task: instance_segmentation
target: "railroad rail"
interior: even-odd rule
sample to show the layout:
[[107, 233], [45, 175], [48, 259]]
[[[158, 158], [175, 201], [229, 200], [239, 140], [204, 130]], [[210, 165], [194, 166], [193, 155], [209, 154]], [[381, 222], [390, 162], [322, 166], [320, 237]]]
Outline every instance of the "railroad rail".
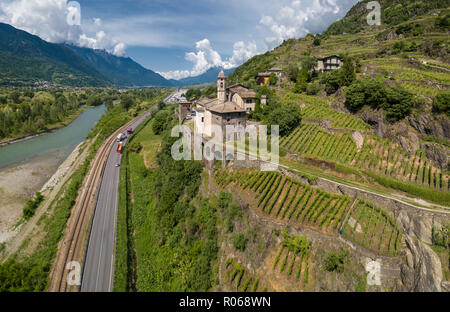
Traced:
[[67, 284], [68, 271], [67, 266], [70, 262], [75, 261], [79, 263], [82, 267], [88, 240], [88, 232], [97, 201], [97, 197], [101, 183], [101, 179], [108, 156], [116, 141], [117, 136], [121, 133], [125, 131], [135, 122], [145, 114], [145, 112], [117, 130], [111, 135], [107, 139], [99, 149], [91, 163], [91, 167], [87, 175], [84, 179], [83, 183], [72, 211], [67, 223], [66, 230], [63, 238], [58, 245], [58, 251], [50, 273], [50, 279], [49, 292], [75, 292], [79, 291], [79, 286], [72, 286]]

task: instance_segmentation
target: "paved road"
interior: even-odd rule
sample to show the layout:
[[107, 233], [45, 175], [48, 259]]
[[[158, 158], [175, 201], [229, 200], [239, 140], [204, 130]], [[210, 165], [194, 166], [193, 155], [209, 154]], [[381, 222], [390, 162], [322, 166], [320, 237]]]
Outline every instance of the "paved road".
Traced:
[[[117, 210], [120, 168], [115, 165], [121, 161], [121, 155], [116, 152], [118, 142], [113, 147], [109, 154], [104, 171], [99, 192], [90, 235], [85, 262], [81, 288], [81, 292], [109, 292], [113, 290], [113, 273], [115, 245], [115, 229]], [[134, 129], [146, 119], [151, 113], [147, 113], [131, 126]]]

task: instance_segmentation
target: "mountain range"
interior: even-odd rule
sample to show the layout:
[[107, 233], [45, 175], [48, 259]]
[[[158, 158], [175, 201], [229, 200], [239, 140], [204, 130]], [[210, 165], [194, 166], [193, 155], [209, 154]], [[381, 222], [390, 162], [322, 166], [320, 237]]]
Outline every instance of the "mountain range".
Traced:
[[[0, 85], [31, 85], [39, 81], [47, 81], [53, 85], [81, 87], [91, 86], [96, 87], [145, 87], [150, 86], [163, 87], [184, 86], [207, 83], [215, 81], [221, 68], [212, 68], [203, 74], [196, 77], [191, 77], [179, 80], [168, 80], [159, 74], [142, 66], [129, 57], [119, 57], [111, 54], [106, 51], [83, 48], [68, 44], [49, 43], [36, 36], [4, 23], [0, 23]], [[234, 70], [226, 70], [227, 75]]]

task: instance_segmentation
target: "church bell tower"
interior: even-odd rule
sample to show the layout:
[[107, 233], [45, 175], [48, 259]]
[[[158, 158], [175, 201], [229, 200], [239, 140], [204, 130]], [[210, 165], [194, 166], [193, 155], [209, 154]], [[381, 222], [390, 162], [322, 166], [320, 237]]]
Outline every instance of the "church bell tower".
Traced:
[[226, 77], [224, 72], [223, 70], [219, 73], [217, 83], [217, 90], [219, 102], [224, 103], [226, 102]]

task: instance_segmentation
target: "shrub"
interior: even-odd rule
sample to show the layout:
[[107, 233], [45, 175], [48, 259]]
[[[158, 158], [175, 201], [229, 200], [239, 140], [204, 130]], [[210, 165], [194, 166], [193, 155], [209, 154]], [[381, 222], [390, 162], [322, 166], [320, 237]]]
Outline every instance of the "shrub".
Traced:
[[136, 141], [131, 142], [128, 146], [128, 148], [129, 152], [134, 153], [139, 153], [141, 151], [143, 147], [141, 143]]
[[445, 113], [446, 115], [450, 117], [450, 92], [442, 92], [437, 95], [433, 101], [432, 106], [432, 111], [437, 114], [441, 113]]
[[34, 216], [36, 210], [39, 206], [43, 200], [44, 198], [40, 192], [37, 192], [35, 198], [27, 202], [26, 205], [23, 210], [23, 216], [25, 220], [27, 220]]
[[248, 240], [248, 238], [243, 234], [234, 234], [232, 238], [232, 241], [235, 248], [241, 251], [245, 251]]
[[320, 91], [321, 89], [319, 84], [315, 83], [311, 83], [307, 85], [306, 91], [307, 95], [317, 95]]
[[335, 271], [341, 274], [344, 270], [344, 266], [348, 255], [348, 251], [343, 249], [342, 249], [338, 252], [331, 252], [327, 254], [326, 259], [323, 265], [323, 268], [327, 271], [331, 272]]

